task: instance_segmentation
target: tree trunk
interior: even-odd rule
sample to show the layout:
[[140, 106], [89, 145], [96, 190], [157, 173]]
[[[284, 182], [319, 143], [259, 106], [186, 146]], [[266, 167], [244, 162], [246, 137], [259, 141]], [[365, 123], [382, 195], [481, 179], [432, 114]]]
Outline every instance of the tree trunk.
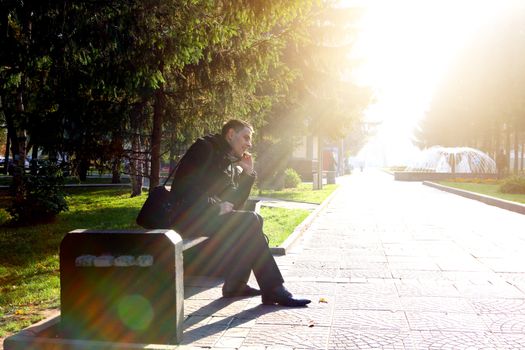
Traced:
[[159, 185], [160, 173], [160, 160], [161, 152], [162, 128], [163, 114], [165, 110], [165, 97], [162, 88], [159, 88], [155, 94], [155, 100], [153, 118], [153, 122], [151, 142], [151, 158], [150, 181], [150, 191], [155, 187]]
[[7, 134], [6, 147], [4, 157], [4, 165], [2, 171], [3, 174], [7, 174], [8, 172], [8, 166], [10, 157], [11, 139], [10, 140], [11, 136], [8, 128]]
[[508, 123], [507, 122], [506, 129], [506, 139], [505, 146], [506, 160], [507, 168], [505, 174], [506, 175], [509, 173], [510, 169], [510, 153], [511, 149], [510, 142], [510, 128]]
[[131, 130], [132, 134], [131, 139], [131, 154], [129, 158], [130, 176], [131, 184], [132, 188], [131, 197], [139, 196], [142, 192], [143, 180], [143, 156], [141, 143], [140, 124], [140, 115], [143, 111], [144, 103], [133, 106], [131, 113]]
[[111, 183], [116, 184], [121, 183], [121, 178], [120, 167], [122, 159], [123, 151], [123, 141], [122, 136], [120, 132], [114, 134], [112, 142], [112, 152], [113, 156], [112, 169], [112, 179]]
[[523, 163], [524, 157], [523, 159], [523, 154], [525, 151], [525, 142], [522, 142], [521, 145], [521, 155], [520, 160], [521, 158], [521, 164], [520, 169], [523, 173]]
[[37, 175], [38, 169], [38, 146], [34, 144], [31, 146], [32, 152], [30, 166], [32, 176], [33, 175]]
[[[15, 201], [23, 201], [25, 196], [23, 188], [26, 154], [27, 131], [19, 125], [13, 123], [12, 126], [14, 130], [12, 137], [16, 137], [16, 140], [12, 140], [14, 146], [13, 151], [13, 163], [14, 167], [13, 172], [13, 185], [15, 193]], [[20, 67], [20, 83], [17, 90], [16, 101], [16, 115], [18, 121], [22, 121], [26, 110], [25, 102], [25, 90], [27, 82], [26, 72], [27, 68], [27, 61], [26, 63], [23, 57]], [[21, 34], [26, 40], [25, 51], [28, 55], [30, 51], [29, 46], [31, 42], [32, 32], [32, 25], [29, 13], [24, 13], [27, 17], [21, 20], [22, 25]]]
[[513, 172], [514, 174], [518, 174], [519, 166], [518, 162], [519, 160], [519, 134], [518, 130], [517, 125], [515, 125], [514, 136], [514, 159]]
[[121, 157], [116, 157], [113, 159], [112, 168], [112, 179], [111, 183], [113, 184], [117, 184], [121, 183], [120, 168]]
[[[16, 200], [21, 202], [24, 198], [24, 193], [22, 189], [23, 186], [26, 155], [26, 143], [27, 139], [26, 130], [21, 128], [16, 131], [16, 147], [12, 149], [18, 151], [13, 154], [13, 182]], [[25, 111], [24, 100], [24, 92], [25, 78], [23, 76], [16, 98], [16, 108], [19, 120], [21, 119]], [[12, 145], [15, 145], [14, 141]]]
[[[2, 169], [0, 169], [0, 173], [7, 174], [7, 167], [9, 160], [10, 143], [9, 128], [7, 128], [7, 135], [6, 140], [4, 157], [4, 161]], [[0, 96], [0, 111], [5, 117], [5, 112], [3, 107], [3, 99], [1, 95]]]
[[87, 179], [87, 173], [89, 169], [89, 160], [85, 158], [81, 158], [77, 167], [77, 173], [80, 181], [85, 182]]

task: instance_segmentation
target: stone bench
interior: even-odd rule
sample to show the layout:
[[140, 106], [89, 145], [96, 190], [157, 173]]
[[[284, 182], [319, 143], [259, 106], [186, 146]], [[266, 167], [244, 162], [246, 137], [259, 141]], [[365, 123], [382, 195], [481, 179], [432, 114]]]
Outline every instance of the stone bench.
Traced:
[[67, 234], [61, 242], [60, 252], [61, 310], [60, 321], [48, 322], [46, 327], [39, 325], [36, 331], [31, 327], [6, 339], [4, 343], [5, 350], [34, 349], [96, 349], [101, 348], [136, 349], [145, 344], [164, 344], [170, 348], [169, 344], [179, 344], [182, 338], [184, 310], [183, 251], [205, 242], [208, 238], [202, 237], [183, 240], [174, 230], [76, 230]]

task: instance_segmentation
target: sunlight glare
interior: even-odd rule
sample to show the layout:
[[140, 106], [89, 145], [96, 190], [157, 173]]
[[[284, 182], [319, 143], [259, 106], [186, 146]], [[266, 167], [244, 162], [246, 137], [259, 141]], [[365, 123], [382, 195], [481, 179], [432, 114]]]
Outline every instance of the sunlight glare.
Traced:
[[386, 149], [397, 156], [381, 154], [379, 158], [387, 163], [402, 162], [402, 153], [413, 147], [410, 141], [413, 130], [428, 106], [437, 83], [446, 72], [450, 63], [469, 39], [490, 29], [490, 20], [512, 8], [518, 2], [507, 0], [402, 0], [398, 1], [372, 1], [366, 2], [342, 1], [348, 5], [364, 7], [365, 14], [359, 25], [360, 31], [357, 43], [350, 55], [351, 59], [359, 59], [364, 62], [352, 77], [361, 84], [372, 87], [375, 94], [375, 102], [366, 112], [366, 119], [383, 122], [377, 136], [383, 138], [379, 142], [384, 145], [379, 149]]

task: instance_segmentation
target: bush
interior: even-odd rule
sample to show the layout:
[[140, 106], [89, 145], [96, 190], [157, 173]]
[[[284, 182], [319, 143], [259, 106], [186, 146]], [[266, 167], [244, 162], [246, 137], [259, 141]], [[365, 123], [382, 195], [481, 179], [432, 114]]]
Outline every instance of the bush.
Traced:
[[296, 188], [302, 181], [300, 176], [294, 169], [290, 168], [289, 168], [285, 170], [284, 188]]
[[38, 161], [38, 168], [37, 175], [23, 175], [23, 181], [21, 187], [16, 191], [20, 191], [19, 196], [15, 197], [12, 204], [7, 210], [11, 215], [13, 224], [20, 225], [49, 221], [55, 217], [58, 213], [68, 210], [65, 193], [63, 190], [63, 183], [62, 170], [55, 164], [48, 161]]
[[514, 176], [506, 179], [505, 179], [500, 187], [500, 192], [504, 193], [517, 194], [525, 194], [525, 177], [521, 176]]

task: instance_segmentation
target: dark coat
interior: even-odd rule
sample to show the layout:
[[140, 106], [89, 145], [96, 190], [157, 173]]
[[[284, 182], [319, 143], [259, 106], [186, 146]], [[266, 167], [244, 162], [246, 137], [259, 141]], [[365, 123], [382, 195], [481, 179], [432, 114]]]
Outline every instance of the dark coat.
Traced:
[[219, 217], [220, 207], [220, 202], [225, 201], [231, 202], [236, 210], [241, 210], [248, 197], [255, 180], [255, 174], [245, 174], [240, 167], [233, 164], [238, 160], [232, 158], [229, 154], [231, 147], [220, 134], [201, 137], [190, 147], [181, 160], [175, 173], [171, 189], [172, 203], [178, 203], [180, 215], [173, 219], [174, 227], [184, 236], [204, 233], [196, 231], [203, 230], [209, 230], [214, 218]]

